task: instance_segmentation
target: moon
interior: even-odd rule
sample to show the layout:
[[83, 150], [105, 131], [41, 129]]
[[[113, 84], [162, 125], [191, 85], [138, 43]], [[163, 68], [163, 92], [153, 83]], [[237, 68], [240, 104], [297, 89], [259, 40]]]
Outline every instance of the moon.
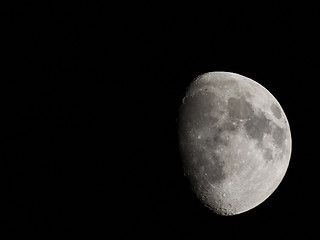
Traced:
[[271, 195], [279, 185], [287, 171], [291, 154], [292, 142], [289, 124], [285, 114], [279, 103], [269, 91], [257, 82], [238, 74], [229, 72], [210, 72], [199, 76], [189, 85], [179, 111], [179, 144], [185, 176], [189, 179], [191, 188], [203, 204], [219, 215], [236, 215], [247, 211], [259, 205]]

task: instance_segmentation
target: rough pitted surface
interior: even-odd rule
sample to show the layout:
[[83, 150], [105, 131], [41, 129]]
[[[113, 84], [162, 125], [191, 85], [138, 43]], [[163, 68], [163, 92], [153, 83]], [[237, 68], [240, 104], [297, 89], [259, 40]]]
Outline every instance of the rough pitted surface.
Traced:
[[[203, 188], [207, 181], [202, 182], [202, 176], [204, 176], [212, 182], [220, 181], [224, 178], [223, 165], [215, 151], [216, 150], [210, 146], [220, 146], [225, 144], [220, 134], [222, 130], [221, 128], [217, 128], [216, 125], [218, 120], [211, 111], [215, 106], [215, 95], [211, 93], [204, 94], [199, 94], [187, 98], [184, 105], [187, 108], [181, 108], [180, 121], [181, 121], [180, 128], [180, 138], [185, 140], [181, 144], [184, 162], [185, 173], [186, 172], [195, 188]], [[201, 126], [207, 126], [204, 128]]]
[[180, 109], [179, 122], [179, 139], [184, 169], [190, 181], [193, 190], [204, 204], [215, 212], [222, 215], [233, 215], [249, 210], [264, 201], [279, 185], [288, 167], [291, 151], [291, 136], [288, 122], [280, 105], [274, 97], [264, 88], [252, 80], [237, 74], [221, 72], [214, 72], [200, 75], [189, 87]]

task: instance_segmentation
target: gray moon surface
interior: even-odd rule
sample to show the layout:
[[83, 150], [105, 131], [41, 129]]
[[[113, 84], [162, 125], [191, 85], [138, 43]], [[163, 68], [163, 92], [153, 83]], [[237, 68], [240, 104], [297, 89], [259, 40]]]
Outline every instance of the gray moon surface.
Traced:
[[219, 215], [235, 215], [248, 211], [265, 201], [277, 188], [285, 175], [290, 161], [292, 142], [289, 124], [285, 114], [279, 103], [269, 91], [255, 81], [235, 73], [225, 72], [211, 72], [199, 76], [190, 85], [182, 102], [179, 112], [179, 143], [185, 174], [188, 178], [193, 191], [203, 204]]

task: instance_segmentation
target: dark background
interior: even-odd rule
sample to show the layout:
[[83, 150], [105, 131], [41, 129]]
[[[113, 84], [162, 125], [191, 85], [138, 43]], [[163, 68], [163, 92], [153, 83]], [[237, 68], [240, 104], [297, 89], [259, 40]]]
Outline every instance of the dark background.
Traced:
[[[177, 5], [122, 3], [117, 6], [97, 1], [78, 1], [73, 4], [59, 4], [48, 1], [35, 2], [26, 1], [1, 7], [2, 44], [1, 49], [1, 149], [2, 215], [1, 228], [13, 232], [37, 231], [110, 234], [115, 232], [119, 238], [144, 237], [149, 239], [160, 238], [240, 237], [283, 236], [315, 236], [317, 224], [315, 219], [319, 213], [316, 144], [318, 125], [317, 105], [319, 52], [318, 21], [319, 9], [315, 6], [271, 3], [250, 5], [212, 3], [206, 6], [185, 3]], [[248, 212], [230, 217], [217, 216], [201, 205], [191, 192], [183, 175], [177, 141], [177, 123], [178, 109], [187, 87], [196, 76], [209, 71], [230, 71], [249, 77], [266, 87], [280, 102], [290, 123], [293, 142], [293, 151], [287, 174], [278, 189], [262, 204]]]

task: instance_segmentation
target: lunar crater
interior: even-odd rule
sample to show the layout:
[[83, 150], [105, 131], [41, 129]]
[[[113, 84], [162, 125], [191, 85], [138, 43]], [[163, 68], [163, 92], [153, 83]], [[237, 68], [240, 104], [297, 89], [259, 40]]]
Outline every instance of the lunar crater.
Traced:
[[281, 113], [281, 109], [275, 104], [271, 104], [271, 107], [270, 108], [274, 115], [277, 119], [281, 119], [282, 114]]

